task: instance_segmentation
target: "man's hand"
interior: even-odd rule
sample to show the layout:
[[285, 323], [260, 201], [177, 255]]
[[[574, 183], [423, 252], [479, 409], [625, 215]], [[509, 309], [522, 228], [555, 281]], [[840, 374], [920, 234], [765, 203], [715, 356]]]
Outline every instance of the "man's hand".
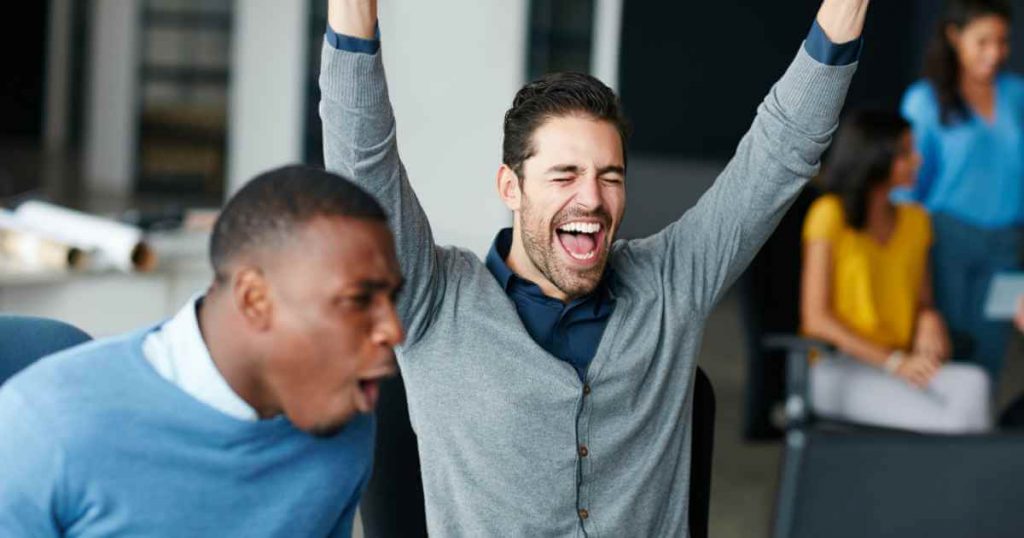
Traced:
[[951, 353], [951, 343], [946, 326], [940, 315], [935, 310], [925, 309], [918, 316], [913, 348], [914, 353], [927, 355], [941, 362], [949, 360]]
[[377, 20], [377, 0], [328, 0], [328, 22], [332, 30], [337, 33], [364, 39], [374, 39]]
[[817, 21], [828, 38], [835, 44], [842, 44], [856, 40], [861, 36], [868, 7], [870, 0], [824, 0], [822, 5], [817, 15]]

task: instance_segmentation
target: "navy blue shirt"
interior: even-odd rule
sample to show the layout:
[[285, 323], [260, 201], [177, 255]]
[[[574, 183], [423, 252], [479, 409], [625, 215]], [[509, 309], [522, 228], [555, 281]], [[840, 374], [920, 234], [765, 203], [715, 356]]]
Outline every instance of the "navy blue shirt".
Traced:
[[[505, 262], [512, 242], [512, 229], [506, 228], [499, 232], [486, 259], [486, 265], [516, 306], [519, 315], [527, 331], [538, 344], [555, 357], [572, 365], [582, 380], [599, 344], [604, 330], [614, 307], [614, 298], [608, 285], [610, 272], [606, 271], [595, 292], [567, 303], [545, 296], [537, 285], [514, 274]], [[806, 39], [805, 49], [810, 56], [820, 63], [837, 66], [848, 65], [858, 60], [862, 38], [843, 44], [832, 43], [815, 20]], [[328, 24], [325, 39], [334, 48], [350, 52], [375, 54], [380, 48], [380, 32], [378, 27], [375, 39], [363, 39], [335, 33]]]
[[614, 299], [608, 286], [610, 268], [606, 271], [594, 292], [588, 295], [566, 303], [544, 295], [539, 286], [516, 275], [506, 263], [513, 237], [511, 228], [505, 228], [499, 232], [486, 258], [486, 266], [512, 300], [527, 331], [538, 344], [551, 354], [573, 366], [582, 381], [585, 377], [586, 370], [594, 355], [614, 306]]

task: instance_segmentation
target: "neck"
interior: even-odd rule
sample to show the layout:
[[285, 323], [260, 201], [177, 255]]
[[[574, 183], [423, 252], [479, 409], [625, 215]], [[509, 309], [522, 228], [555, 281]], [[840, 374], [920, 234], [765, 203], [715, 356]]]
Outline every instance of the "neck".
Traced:
[[869, 195], [867, 201], [867, 219], [868, 227], [873, 229], [886, 228], [891, 224], [895, 215], [895, 205], [890, 201], [891, 187], [887, 186], [879, 186], [872, 190]]
[[216, 367], [234, 392], [256, 410], [260, 418], [268, 418], [280, 414], [259, 374], [259, 354], [255, 352], [251, 343], [251, 339], [247, 338], [244, 320], [240, 320], [228, 297], [224, 297], [214, 287], [209, 290], [197, 314], [198, 325], [204, 342]]
[[994, 93], [995, 83], [994, 79], [990, 80], [979, 80], [968, 77], [961, 77], [959, 84], [961, 93], [968, 99], [988, 96]]
[[509, 267], [516, 275], [537, 285], [544, 295], [565, 302], [571, 298], [552, 283], [534, 264], [528, 255], [521, 235], [521, 227], [516, 224], [513, 229], [513, 240], [506, 262]]

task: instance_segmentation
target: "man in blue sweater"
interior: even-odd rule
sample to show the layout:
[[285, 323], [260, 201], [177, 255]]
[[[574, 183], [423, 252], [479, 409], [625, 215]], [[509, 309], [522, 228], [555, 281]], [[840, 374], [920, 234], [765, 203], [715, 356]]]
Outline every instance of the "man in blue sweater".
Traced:
[[271, 171], [252, 180], [229, 201], [214, 227], [210, 252], [216, 279], [205, 294], [189, 302], [174, 318], [157, 326], [80, 346], [39, 361], [0, 387], [0, 537], [182, 536], [309, 537], [350, 536], [355, 509], [371, 470], [377, 381], [395, 371], [393, 349], [404, 337], [394, 306], [401, 280], [392, 237], [380, 204], [340, 176], [307, 167], [294, 166]]
[[[400, 158], [382, 58], [387, 43], [376, 35], [376, 0], [329, 0], [329, 29], [322, 55], [320, 82], [325, 157], [328, 167], [350, 176], [379, 199], [388, 211], [408, 289], [398, 307], [410, 338], [397, 352], [421, 461], [427, 524], [431, 536], [505, 536], [556, 537], [686, 536], [689, 483], [691, 390], [704, 324], [714, 306], [757, 251], [808, 179], [817, 173], [820, 158], [829, 143], [854, 72], [868, 0], [824, 0], [807, 40], [797, 50], [791, 65], [764, 100], [729, 165], [698, 204], [658, 234], [640, 240], [614, 240], [625, 209], [626, 151], [617, 97], [592, 76], [553, 74], [521, 88], [505, 117], [503, 160], [495, 177], [498, 194], [512, 213], [513, 228], [499, 231], [486, 261], [462, 249], [438, 246]], [[459, 21], [436, 32], [459, 32]], [[452, 61], [454, 53], [436, 61]]]

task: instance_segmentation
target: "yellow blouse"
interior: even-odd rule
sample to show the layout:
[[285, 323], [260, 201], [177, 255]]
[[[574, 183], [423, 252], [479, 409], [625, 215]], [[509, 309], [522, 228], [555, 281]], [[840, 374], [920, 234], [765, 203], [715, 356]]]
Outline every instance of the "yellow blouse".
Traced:
[[831, 247], [831, 308], [838, 319], [863, 337], [881, 346], [906, 349], [911, 346], [921, 287], [925, 274], [932, 235], [929, 217], [923, 208], [915, 204], [898, 204], [895, 227], [888, 241], [883, 244], [862, 231], [856, 230], [846, 223], [841, 200], [838, 196], [830, 194], [821, 197], [813, 203], [805, 219], [803, 237], [805, 243], [820, 240], [827, 241]]

